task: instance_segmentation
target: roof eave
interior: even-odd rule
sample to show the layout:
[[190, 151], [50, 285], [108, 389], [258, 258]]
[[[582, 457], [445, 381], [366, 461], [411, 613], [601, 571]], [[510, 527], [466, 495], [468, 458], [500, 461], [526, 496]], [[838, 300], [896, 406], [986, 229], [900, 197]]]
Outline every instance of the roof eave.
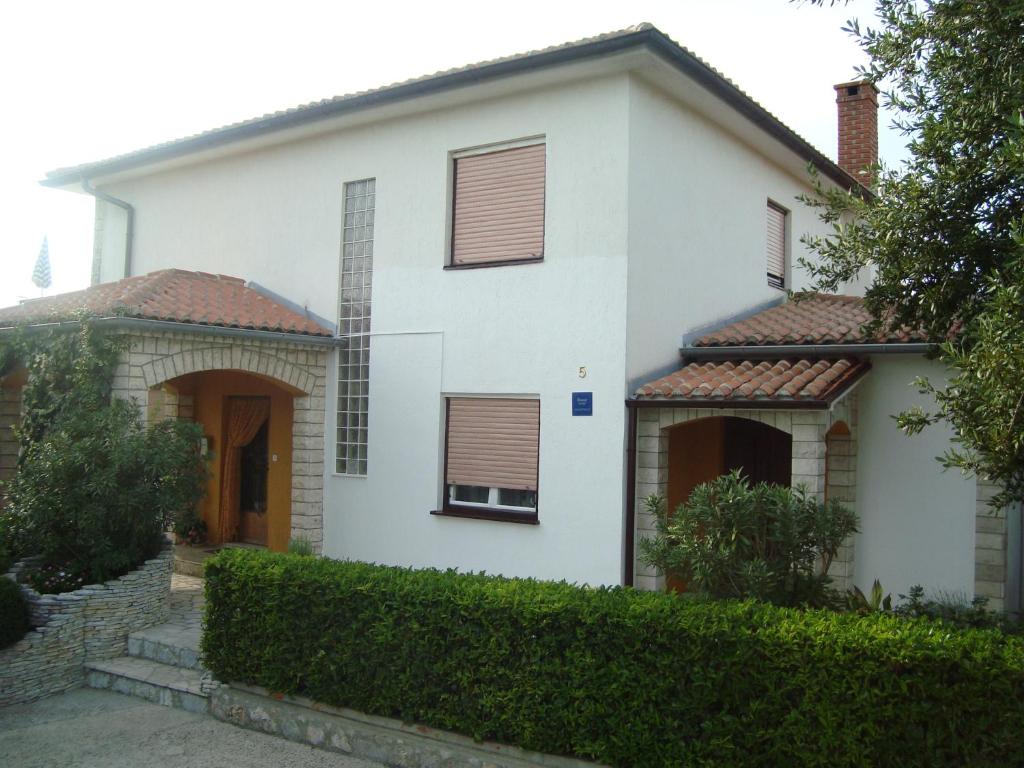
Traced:
[[871, 362], [861, 359], [857, 365], [833, 383], [823, 398], [695, 398], [675, 397], [661, 398], [639, 395], [626, 400], [627, 407], [682, 407], [702, 409], [713, 409], [717, 408], [755, 410], [826, 410], [851, 391], [872, 368]]
[[853, 355], [899, 354], [927, 354], [937, 349], [939, 345], [929, 342], [895, 342], [891, 343], [851, 343], [815, 344], [690, 346], [680, 348], [680, 355], [686, 361], [707, 360], [788, 358], [796, 356], [805, 357], [835, 357]]
[[63, 187], [89, 179], [135, 169], [158, 162], [171, 160], [194, 153], [356, 111], [546, 68], [621, 52], [643, 45], [707, 89], [840, 186], [871, 195], [869, 190], [718, 73], [655, 28], [645, 28], [617, 36], [500, 61], [334, 101], [324, 103], [177, 141], [129, 156], [49, 172], [41, 184], [50, 187]]
[[[192, 333], [225, 337], [257, 339], [267, 341], [276, 341], [315, 346], [338, 346], [341, 341], [340, 337], [291, 332], [180, 322], [131, 317], [114, 316], [89, 318], [89, 320], [111, 330], [141, 330], [182, 333]], [[50, 322], [37, 322], [0, 327], [0, 336], [22, 330], [32, 333], [80, 325], [80, 320], [55, 320]]]
[[792, 399], [723, 399], [653, 398], [641, 397], [628, 398], [625, 402], [628, 408], [650, 408], [659, 407], [709, 409], [776, 410], [828, 410], [832, 399], [812, 399], [808, 398]]

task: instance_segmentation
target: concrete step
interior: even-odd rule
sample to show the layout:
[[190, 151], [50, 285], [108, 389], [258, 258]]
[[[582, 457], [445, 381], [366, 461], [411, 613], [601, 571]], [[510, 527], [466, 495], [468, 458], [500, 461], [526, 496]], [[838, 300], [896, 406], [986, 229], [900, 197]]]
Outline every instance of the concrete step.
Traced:
[[198, 629], [185, 627], [175, 623], [168, 623], [147, 628], [130, 634], [128, 640], [128, 655], [178, 667], [203, 671], [200, 655], [200, 634]]
[[203, 684], [204, 673], [199, 670], [182, 668], [147, 659], [124, 656], [110, 660], [86, 662], [86, 685], [93, 688], [110, 690], [144, 699], [151, 702], [196, 713], [207, 713], [209, 708], [209, 698]]

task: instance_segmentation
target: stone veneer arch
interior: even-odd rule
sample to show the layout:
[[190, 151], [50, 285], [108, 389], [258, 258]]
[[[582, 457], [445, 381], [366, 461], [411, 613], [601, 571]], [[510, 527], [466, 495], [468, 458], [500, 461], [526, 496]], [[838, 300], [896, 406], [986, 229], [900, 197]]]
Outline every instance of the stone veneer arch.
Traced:
[[285, 358], [257, 350], [251, 350], [239, 345], [233, 345], [227, 350], [217, 345], [176, 352], [142, 365], [141, 370], [147, 389], [175, 378], [192, 373], [219, 370], [236, 370], [266, 377], [311, 396], [315, 387], [316, 377], [292, 364]]
[[236, 370], [267, 378], [293, 392], [291, 515], [291, 536], [309, 540], [316, 552], [321, 552], [323, 537], [323, 479], [324, 475], [326, 384], [328, 352], [327, 347], [304, 344], [301, 336], [294, 340], [230, 336], [218, 337], [184, 330], [180, 332], [137, 332], [127, 334], [129, 349], [123, 353], [114, 377], [114, 395], [135, 401], [148, 419], [160, 417], [193, 418], [191, 398], [177, 395], [161, 385], [179, 376], [206, 371]]

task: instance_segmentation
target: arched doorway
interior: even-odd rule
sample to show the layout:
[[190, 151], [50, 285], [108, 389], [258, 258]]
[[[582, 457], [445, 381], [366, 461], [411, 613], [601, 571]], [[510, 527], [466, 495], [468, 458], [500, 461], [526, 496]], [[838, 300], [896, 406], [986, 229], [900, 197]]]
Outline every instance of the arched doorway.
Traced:
[[[765, 482], [788, 486], [792, 483], [792, 439], [790, 434], [760, 422], [742, 418], [717, 416], [686, 422], [668, 430], [668, 473], [666, 493], [667, 510], [669, 515], [687, 500], [696, 486], [738, 469], [750, 484]], [[672, 591], [686, 591], [686, 584], [669, 576], [665, 585]]]
[[[236, 542], [265, 546], [276, 551], [286, 551], [291, 536], [293, 400], [300, 392], [277, 380], [244, 371], [226, 369], [195, 372], [167, 380], [156, 391], [164, 393], [164, 398], [177, 403], [178, 418], [189, 418], [202, 425], [207, 450], [210, 456], [210, 476], [205, 497], [200, 506], [200, 514], [207, 527], [207, 542], [215, 545]], [[150, 397], [151, 408], [159, 398]]]
[[684, 423], [668, 430], [668, 475], [666, 501], [670, 511], [688, 499], [695, 487], [736, 469], [740, 470], [750, 483], [766, 482], [789, 486], [792, 482], [792, 439], [790, 434], [760, 422], [744, 418], [716, 416]]

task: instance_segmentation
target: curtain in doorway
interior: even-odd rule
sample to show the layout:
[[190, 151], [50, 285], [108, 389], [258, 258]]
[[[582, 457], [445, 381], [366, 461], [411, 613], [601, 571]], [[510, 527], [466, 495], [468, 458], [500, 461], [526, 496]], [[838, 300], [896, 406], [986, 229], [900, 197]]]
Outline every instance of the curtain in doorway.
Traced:
[[239, 520], [241, 461], [242, 448], [251, 442], [269, 417], [270, 409], [270, 399], [261, 397], [236, 397], [228, 399], [228, 421], [225, 442], [225, 458], [222, 477], [221, 492], [219, 536], [221, 543], [236, 540]]

